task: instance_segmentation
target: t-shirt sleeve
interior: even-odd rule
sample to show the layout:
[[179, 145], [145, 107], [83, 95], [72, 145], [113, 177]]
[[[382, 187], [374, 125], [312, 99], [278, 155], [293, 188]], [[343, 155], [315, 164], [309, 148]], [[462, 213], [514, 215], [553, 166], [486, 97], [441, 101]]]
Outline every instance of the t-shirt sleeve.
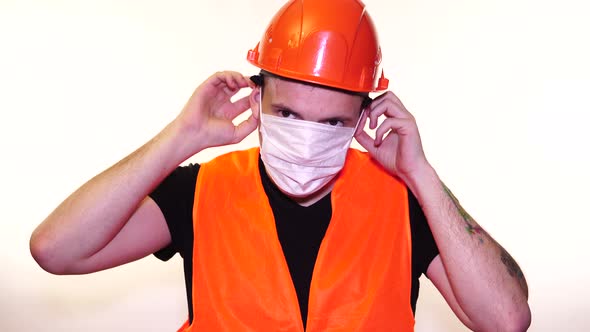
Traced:
[[156, 202], [164, 216], [171, 235], [171, 243], [153, 254], [161, 260], [166, 261], [173, 257], [177, 252], [184, 257], [187, 250], [192, 250], [193, 234], [192, 212], [194, 203], [194, 195], [197, 175], [200, 167], [200, 164], [191, 164], [187, 166], [179, 166], [155, 188], [155, 190], [148, 195]]
[[408, 199], [412, 241], [412, 261], [413, 275], [419, 278], [421, 274], [425, 274], [428, 267], [432, 261], [439, 253], [438, 248], [434, 239], [428, 223], [423, 211], [417, 199], [408, 188]]

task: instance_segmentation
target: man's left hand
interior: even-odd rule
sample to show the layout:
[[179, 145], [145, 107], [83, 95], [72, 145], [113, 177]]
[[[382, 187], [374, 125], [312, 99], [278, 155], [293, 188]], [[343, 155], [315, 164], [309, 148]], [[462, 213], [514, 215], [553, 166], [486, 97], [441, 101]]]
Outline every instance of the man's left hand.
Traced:
[[[407, 110], [397, 96], [388, 91], [375, 99], [364, 111], [358, 128], [355, 134], [356, 140], [387, 170], [393, 175], [397, 176], [407, 183], [412, 176], [425, 167], [429, 167], [423, 149], [415, 118]], [[376, 129], [374, 140], [364, 129], [367, 118], [369, 122], [369, 129]], [[378, 118], [383, 115], [386, 117], [378, 127]]]

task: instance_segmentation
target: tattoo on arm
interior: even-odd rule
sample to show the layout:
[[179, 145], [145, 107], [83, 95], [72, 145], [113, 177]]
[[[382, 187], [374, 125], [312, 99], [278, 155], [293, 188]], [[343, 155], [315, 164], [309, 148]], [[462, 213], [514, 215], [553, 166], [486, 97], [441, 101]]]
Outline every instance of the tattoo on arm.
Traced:
[[480, 243], [484, 243], [484, 237], [486, 233], [465, 210], [460, 204], [458, 200], [450, 190], [445, 184], [441, 182], [442, 185], [445, 192], [451, 200], [453, 204], [462, 218], [465, 224], [465, 228], [468, 233], [472, 235], [478, 235], [478, 239]]
[[501, 251], [501, 261], [505, 266], [510, 276], [514, 278], [517, 278], [520, 286], [524, 291], [528, 298], [528, 287], [522, 271], [518, 265], [512, 257], [504, 248], [500, 247]]
[[502, 248], [501, 251], [501, 259], [502, 263], [506, 266], [508, 273], [513, 277], [519, 277], [517, 278], [523, 277], [523, 273], [522, 272], [517, 264], [511, 256], [506, 250]]
[[478, 239], [480, 243], [484, 243], [484, 237], [485, 237], [500, 248], [500, 258], [510, 276], [517, 279], [521, 287], [528, 296], [528, 287], [522, 271], [521, 270], [518, 265], [508, 252], [490, 237], [487, 234], [463, 208], [460, 204], [458, 200], [446, 185], [442, 183], [445, 192], [448, 196], [450, 198], [465, 224], [465, 228], [468, 233], [472, 235], [478, 235]]

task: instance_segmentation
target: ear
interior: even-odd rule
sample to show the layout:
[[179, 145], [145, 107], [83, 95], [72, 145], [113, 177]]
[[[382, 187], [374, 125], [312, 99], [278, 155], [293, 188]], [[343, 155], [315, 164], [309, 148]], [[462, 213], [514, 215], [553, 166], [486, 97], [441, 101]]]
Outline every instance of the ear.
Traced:
[[250, 107], [251, 110], [254, 117], [257, 121], [260, 117], [260, 108], [262, 95], [261, 88], [260, 86], [256, 86], [252, 91], [249, 97]]

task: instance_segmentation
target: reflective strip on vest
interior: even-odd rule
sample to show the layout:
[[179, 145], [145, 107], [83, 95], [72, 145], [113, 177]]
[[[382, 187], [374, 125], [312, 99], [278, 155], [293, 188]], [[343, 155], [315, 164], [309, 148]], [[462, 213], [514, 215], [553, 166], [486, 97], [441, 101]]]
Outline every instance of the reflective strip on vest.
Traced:
[[[193, 324], [186, 323], [179, 331], [276, 331], [304, 332], [297, 296], [277, 234], [273, 213], [262, 185], [258, 166], [259, 148], [229, 153], [201, 165], [196, 185], [193, 215], [194, 225], [193, 270]], [[306, 332], [330, 331], [413, 331], [414, 319], [410, 302], [411, 274], [411, 240], [406, 187], [402, 182], [391, 176], [365, 153], [350, 149], [345, 166], [336, 180], [332, 193], [332, 218], [320, 247], [311, 281]]]

